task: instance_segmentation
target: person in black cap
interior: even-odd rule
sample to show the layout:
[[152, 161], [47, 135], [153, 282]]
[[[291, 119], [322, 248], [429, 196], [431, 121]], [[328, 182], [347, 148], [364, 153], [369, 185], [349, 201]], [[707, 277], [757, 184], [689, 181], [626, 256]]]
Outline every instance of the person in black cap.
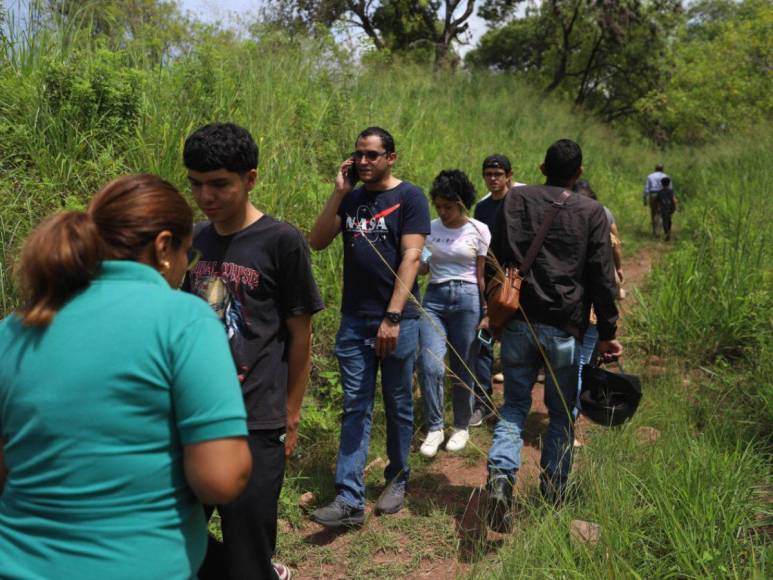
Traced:
[[[475, 206], [474, 218], [491, 228], [507, 193], [511, 187], [525, 185], [518, 182], [513, 183], [511, 162], [506, 156], [499, 154], [494, 154], [485, 158], [482, 165], [482, 174], [489, 191]], [[480, 347], [475, 371], [476, 377], [474, 407], [470, 422], [471, 427], [480, 426], [484, 420], [491, 416], [493, 411], [493, 405], [491, 401], [492, 388], [493, 338], [491, 342], [485, 341], [479, 341]], [[488, 322], [484, 310], [480, 326], [485, 338], [488, 329]]]

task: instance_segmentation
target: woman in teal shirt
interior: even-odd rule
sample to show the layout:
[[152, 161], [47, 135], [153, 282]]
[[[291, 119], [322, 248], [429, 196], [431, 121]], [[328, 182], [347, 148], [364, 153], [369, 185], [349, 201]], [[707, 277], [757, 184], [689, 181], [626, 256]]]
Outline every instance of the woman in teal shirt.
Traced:
[[150, 175], [120, 177], [97, 193], [86, 212], [64, 212], [46, 220], [29, 236], [19, 260], [19, 279], [25, 300], [21, 309], [0, 323], [0, 578], [55, 579], [194, 578], [206, 550], [206, 524], [201, 502], [211, 504], [229, 501], [239, 494], [251, 470], [244, 406], [223, 328], [205, 301], [177, 290], [189, 263], [193, 212], [172, 185]]

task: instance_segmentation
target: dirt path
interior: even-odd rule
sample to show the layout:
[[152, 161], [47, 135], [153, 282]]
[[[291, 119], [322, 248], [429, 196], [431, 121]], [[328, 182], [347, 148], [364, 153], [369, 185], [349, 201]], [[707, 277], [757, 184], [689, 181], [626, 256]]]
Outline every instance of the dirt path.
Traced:
[[[368, 519], [361, 530], [337, 534], [307, 520], [297, 529], [283, 529], [292, 539], [281, 543], [279, 557], [294, 568], [294, 578], [414, 578], [451, 579], [469, 571], [472, 564], [464, 542], [470, 527], [476, 525], [470, 506], [486, 479], [486, 453], [490, 444], [493, 424], [472, 429], [469, 447], [454, 456], [442, 450], [433, 461], [426, 461], [417, 454], [422, 434], [417, 433], [412, 463], [413, 470], [406, 509], [395, 516], [371, 517], [370, 512], [380, 487], [370, 493], [367, 509]], [[540, 441], [548, 422], [547, 410], [543, 401], [543, 386], [537, 382], [534, 389], [532, 409], [527, 421], [522, 452], [522, 467], [519, 472], [516, 493], [526, 494], [538, 486]], [[658, 252], [657, 245], [647, 244], [624, 262], [626, 299], [623, 303], [623, 312], [630, 311], [636, 301], [632, 290], [643, 283]], [[488, 532], [488, 541], [483, 544], [485, 552], [492, 553], [505, 541], [500, 535]], [[580, 418], [576, 435], [582, 442], [587, 426], [586, 419]], [[377, 480], [383, 465], [377, 459], [371, 466], [373, 478]], [[503, 384], [495, 384], [495, 402], [501, 405]], [[481, 558], [479, 550], [475, 556]]]

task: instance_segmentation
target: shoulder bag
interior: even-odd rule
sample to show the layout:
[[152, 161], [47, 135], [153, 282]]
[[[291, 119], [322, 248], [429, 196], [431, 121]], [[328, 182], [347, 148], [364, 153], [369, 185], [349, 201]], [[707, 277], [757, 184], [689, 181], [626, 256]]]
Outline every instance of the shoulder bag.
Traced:
[[548, 230], [557, 213], [565, 204], [571, 194], [565, 189], [558, 200], [553, 202], [545, 216], [540, 228], [531, 244], [523, 261], [519, 268], [508, 266], [504, 268], [497, 266], [497, 272], [486, 287], [486, 297], [489, 322], [489, 327], [494, 335], [498, 335], [502, 329], [518, 310], [520, 306], [520, 293], [523, 280], [528, 274], [531, 267], [544, 242]]

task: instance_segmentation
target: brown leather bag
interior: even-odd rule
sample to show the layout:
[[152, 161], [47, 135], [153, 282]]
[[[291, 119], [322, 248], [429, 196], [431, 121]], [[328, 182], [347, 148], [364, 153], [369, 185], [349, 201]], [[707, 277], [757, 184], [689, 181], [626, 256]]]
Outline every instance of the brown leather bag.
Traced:
[[489, 321], [489, 328], [494, 335], [498, 337], [504, 327], [519, 309], [522, 283], [542, 246], [548, 230], [557, 213], [565, 204], [572, 194], [564, 189], [558, 201], [554, 201], [546, 214], [538, 232], [531, 244], [520, 268], [510, 266], [503, 268], [496, 262], [497, 273], [490, 281], [486, 289], [487, 308]]

